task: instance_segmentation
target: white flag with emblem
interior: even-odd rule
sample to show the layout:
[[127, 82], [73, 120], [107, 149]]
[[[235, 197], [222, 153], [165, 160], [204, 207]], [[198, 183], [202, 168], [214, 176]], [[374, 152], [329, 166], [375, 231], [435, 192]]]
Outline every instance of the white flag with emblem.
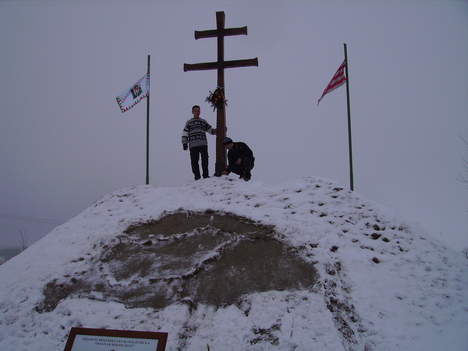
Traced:
[[150, 76], [149, 72], [134, 84], [119, 95], [116, 99], [119, 106], [122, 112], [126, 112], [138, 103], [144, 98], [149, 97], [150, 89]]

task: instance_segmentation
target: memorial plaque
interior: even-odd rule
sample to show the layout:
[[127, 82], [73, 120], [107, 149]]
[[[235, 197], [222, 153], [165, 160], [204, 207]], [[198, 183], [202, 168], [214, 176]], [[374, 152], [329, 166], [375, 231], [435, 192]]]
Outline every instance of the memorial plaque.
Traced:
[[153, 351], [165, 351], [167, 339], [168, 334], [160, 332], [133, 331], [102, 329], [80, 328], [72, 327], [64, 351]]

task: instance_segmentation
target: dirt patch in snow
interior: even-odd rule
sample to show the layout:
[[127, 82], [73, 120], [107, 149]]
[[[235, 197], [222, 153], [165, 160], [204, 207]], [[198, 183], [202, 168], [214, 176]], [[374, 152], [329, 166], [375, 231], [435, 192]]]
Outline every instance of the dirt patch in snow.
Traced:
[[210, 211], [199, 213], [180, 211], [154, 221], [134, 224], [111, 241], [102, 245], [99, 255], [78, 259], [79, 264], [88, 267], [70, 276], [58, 277], [47, 284], [44, 289], [44, 299], [36, 308], [38, 312], [52, 311], [60, 301], [66, 298], [81, 297], [100, 300], [121, 302], [129, 308], [144, 307], [159, 309], [178, 302], [187, 303], [193, 306], [202, 303], [219, 307], [233, 303], [243, 295], [273, 290], [300, 290], [312, 288], [317, 280], [317, 273], [314, 267], [304, 261], [291, 249], [277, 239], [273, 227], [259, 224], [246, 218], [227, 213], [217, 213]]

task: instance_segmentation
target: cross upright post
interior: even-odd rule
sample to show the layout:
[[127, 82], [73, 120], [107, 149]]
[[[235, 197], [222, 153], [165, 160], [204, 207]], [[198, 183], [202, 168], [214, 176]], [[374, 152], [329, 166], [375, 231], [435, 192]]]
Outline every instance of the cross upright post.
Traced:
[[[225, 28], [225, 13], [221, 11], [216, 13], [216, 18], [217, 28], [213, 30], [195, 31], [195, 39], [217, 37], [217, 61], [205, 63], [189, 64], [184, 63], [184, 71], [209, 70], [217, 69], [217, 85], [225, 94], [224, 68], [229, 68], [253, 66], [258, 66], [258, 58], [239, 60], [224, 61], [224, 36], [247, 35], [247, 27], [233, 28]], [[226, 135], [226, 114], [225, 103], [217, 109], [217, 123], [216, 127], [217, 131], [216, 140], [216, 153], [215, 176], [220, 176], [226, 166], [226, 151], [222, 143]]]

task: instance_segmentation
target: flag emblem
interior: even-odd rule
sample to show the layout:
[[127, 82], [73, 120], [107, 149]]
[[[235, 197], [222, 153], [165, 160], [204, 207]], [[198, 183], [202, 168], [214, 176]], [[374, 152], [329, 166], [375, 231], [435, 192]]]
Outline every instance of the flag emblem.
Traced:
[[346, 82], [346, 78], [344, 74], [344, 71], [346, 67], [346, 61], [345, 59], [338, 69], [330, 82], [323, 92], [321, 97], [318, 101], [317, 107], [318, 106], [322, 98], [327, 94], [331, 92], [341, 86]]
[[135, 85], [131, 90], [131, 92], [134, 100], [135, 99], [142, 93], [142, 91], [141, 86], [137, 85]]

